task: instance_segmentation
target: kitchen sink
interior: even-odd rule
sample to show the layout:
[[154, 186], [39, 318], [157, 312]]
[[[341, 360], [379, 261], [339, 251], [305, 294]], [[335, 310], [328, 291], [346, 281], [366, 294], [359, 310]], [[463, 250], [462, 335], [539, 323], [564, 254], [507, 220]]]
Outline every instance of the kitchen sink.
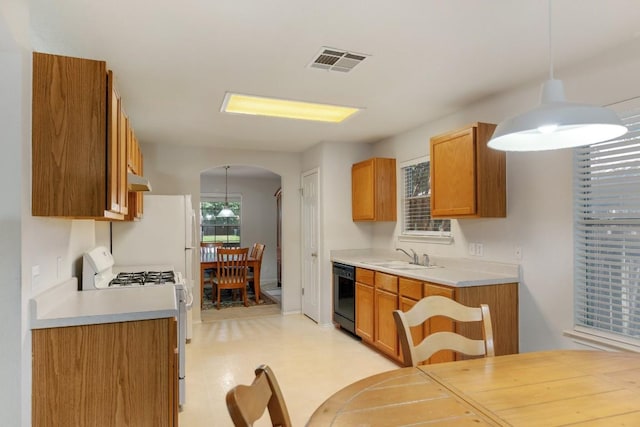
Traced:
[[376, 261], [364, 262], [362, 263], [383, 268], [387, 268], [397, 270], [419, 270], [436, 268], [440, 268], [441, 266], [432, 265], [428, 266], [413, 264], [406, 261], [396, 260], [390, 261]]

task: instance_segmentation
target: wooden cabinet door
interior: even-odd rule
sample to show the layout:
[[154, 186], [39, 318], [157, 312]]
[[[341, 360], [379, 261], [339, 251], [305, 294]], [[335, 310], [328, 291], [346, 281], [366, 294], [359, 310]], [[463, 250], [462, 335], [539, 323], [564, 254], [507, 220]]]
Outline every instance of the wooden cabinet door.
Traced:
[[375, 211], [374, 207], [375, 203], [374, 184], [374, 160], [371, 159], [352, 165], [352, 218], [354, 221], [361, 220], [375, 220]]
[[48, 425], [73, 426], [101, 425], [110, 426], [176, 426], [177, 400], [177, 339], [175, 318], [158, 319], [33, 330], [32, 336], [33, 368], [32, 391], [32, 420], [34, 426]]
[[496, 217], [506, 217], [506, 154], [502, 151], [490, 149], [487, 144], [497, 126], [489, 123], [476, 123], [463, 129], [432, 137], [430, 144], [431, 196], [431, 213], [433, 218]]
[[[129, 196], [128, 192], [127, 167], [128, 143], [127, 139], [120, 138], [118, 141], [118, 186], [119, 198], [121, 201], [121, 214], [128, 215]], [[126, 126], [129, 126], [127, 121]], [[121, 123], [120, 126], [125, 125]], [[121, 136], [122, 132], [120, 132]]]
[[381, 351], [395, 359], [399, 359], [399, 346], [396, 325], [392, 314], [394, 310], [398, 309], [398, 294], [375, 288], [375, 309], [376, 315], [375, 322], [376, 326], [375, 331], [375, 344]]
[[[455, 326], [452, 320], [443, 316], [436, 316], [429, 319], [425, 324], [426, 330], [426, 334], [430, 334], [441, 331], [455, 331]], [[454, 288], [447, 287], [428, 283], [425, 283], [424, 288], [424, 297], [438, 295], [453, 299], [455, 299], [455, 292]], [[456, 359], [456, 355], [454, 351], [444, 350], [434, 354], [429, 360], [429, 363], [437, 363], [457, 360]]]
[[123, 184], [121, 181], [121, 169], [120, 148], [122, 144], [119, 126], [121, 125], [120, 117], [121, 101], [114, 85], [114, 79], [112, 71], [109, 70], [107, 75], [109, 99], [108, 102], [107, 135], [107, 159], [108, 163], [107, 174], [107, 181], [108, 185], [107, 192], [107, 206], [110, 211], [118, 213], [122, 213], [122, 199], [121, 188]]
[[431, 154], [430, 158], [431, 166], [431, 186], [432, 190], [431, 201], [432, 216], [447, 216], [474, 215], [476, 211], [476, 171], [475, 128], [466, 129], [444, 136], [432, 139], [430, 148]]
[[356, 318], [355, 322], [356, 334], [365, 341], [370, 343], [374, 342], [374, 287], [362, 283], [356, 282], [356, 299], [355, 314]]
[[108, 171], [107, 120], [111, 111], [107, 107], [113, 97], [107, 86], [107, 71], [105, 62], [33, 52], [32, 135], [32, 215], [37, 216], [48, 216], [101, 219], [123, 219], [122, 215], [111, 210], [108, 191]]
[[396, 163], [394, 158], [373, 158], [352, 165], [352, 221], [395, 221], [397, 208], [396, 203]]

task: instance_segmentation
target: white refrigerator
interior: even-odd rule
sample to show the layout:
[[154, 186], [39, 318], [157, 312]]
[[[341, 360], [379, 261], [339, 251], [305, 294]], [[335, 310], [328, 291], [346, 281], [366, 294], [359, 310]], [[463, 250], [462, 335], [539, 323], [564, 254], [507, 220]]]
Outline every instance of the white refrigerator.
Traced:
[[[191, 195], [160, 195], [144, 194], [144, 212], [141, 220], [132, 222], [112, 222], [112, 245], [111, 250], [116, 266], [135, 265], [172, 265], [176, 272], [182, 273], [190, 295], [193, 295], [195, 264], [195, 255], [199, 253], [194, 246], [196, 242], [195, 215], [191, 200]], [[192, 310], [187, 310], [187, 324], [186, 339], [190, 341], [192, 334]]]

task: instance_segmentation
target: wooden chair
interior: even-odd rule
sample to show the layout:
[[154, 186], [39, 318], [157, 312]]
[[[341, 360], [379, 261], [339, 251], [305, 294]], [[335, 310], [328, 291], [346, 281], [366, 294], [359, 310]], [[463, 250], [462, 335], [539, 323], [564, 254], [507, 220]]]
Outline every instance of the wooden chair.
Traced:
[[[431, 296], [420, 299], [407, 313], [396, 309], [393, 313], [404, 359], [404, 366], [416, 366], [422, 361], [426, 360], [439, 350], [452, 350], [466, 355], [485, 356], [495, 356], [491, 319], [488, 305], [482, 304], [478, 307], [468, 307], [453, 300], [442, 296]], [[481, 322], [483, 338], [482, 340], [474, 340], [454, 332], [436, 332], [427, 336], [421, 343], [415, 344], [409, 328], [421, 325], [430, 318], [435, 316], [445, 316], [459, 322]]]
[[[215, 269], [211, 268], [209, 269], [205, 269], [205, 276], [202, 282], [206, 285], [208, 284], [213, 286], [213, 278], [215, 274]], [[213, 253], [214, 248], [222, 247], [223, 243], [221, 242], [201, 242], [201, 249], [205, 250], [210, 248]]]
[[291, 422], [285, 402], [276, 378], [272, 370], [266, 365], [261, 365], [255, 371], [256, 377], [251, 385], [239, 385], [230, 390], [226, 395], [226, 402], [228, 410], [233, 422], [236, 427], [247, 427], [252, 426], [255, 421], [261, 418], [267, 408], [270, 416], [271, 422], [273, 426], [291, 427]]
[[[251, 249], [250, 256], [251, 258], [255, 258], [258, 262], [258, 265], [261, 266], [262, 259], [264, 251], [266, 246], [260, 243], [254, 243]], [[247, 278], [249, 286], [253, 286], [254, 276], [255, 273], [253, 268], [249, 267], [248, 274]]]
[[248, 306], [247, 292], [246, 288], [247, 284], [247, 263], [249, 248], [219, 248], [217, 251], [217, 267], [216, 276], [213, 280], [217, 295], [217, 308], [220, 309], [221, 297], [221, 290], [226, 289], [240, 289], [242, 293], [244, 305]]

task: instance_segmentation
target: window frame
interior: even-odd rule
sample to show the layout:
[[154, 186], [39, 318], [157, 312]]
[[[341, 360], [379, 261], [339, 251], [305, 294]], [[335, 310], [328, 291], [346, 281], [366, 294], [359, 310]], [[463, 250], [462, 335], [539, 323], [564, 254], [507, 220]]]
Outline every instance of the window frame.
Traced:
[[[398, 236], [399, 241], [436, 243], [445, 244], [453, 243], [452, 220], [450, 219], [438, 220], [449, 222], [449, 231], [411, 230], [407, 230], [406, 219], [407, 215], [406, 211], [407, 207], [406, 178], [406, 174], [405, 169], [425, 162], [430, 164], [430, 158], [428, 155], [412, 159], [399, 163], [400, 189], [400, 197], [401, 215], [400, 232]], [[427, 197], [430, 204], [430, 197], [431, 189], [429, 189]], [[430, 209], [429, 211], [429, 220], [430, 218]]]
[[[640, 258], [626, 253], [624, 248], [633, 243], [634, 228], [640, 228], [640, 207], [624, 195], [619, 185], [610, 186], [614, 191], [602, 189], [604, 179], [622, 179], [625, 185], [640, 185], [640, 168], [633, 169], [627, 162], [640, 162], [640, 104], [636, 99], [633, 103], [623, 102], [613, 108], [629, 128], [629, 133], [613, 140], [573, 149], [573, 235], [574, 243], [573, 308], [573, 330], [565, 331], [565, 335], [573, 338], [580, 343], [597, 348], [633, 351], [640, 352], [640, 326], [632, 326], [640, 316], [640, 303], [636, 300], [629, 301], [628, 295], [640, 295], [640, 279], [634, 279], [628, 270], [635, 267], [640, 272]], [[611, 266], [620, 263], [619, 272]], [[625, 162], [615, 161], [616, 156]], [[596, 177], [598, 171], [603, 177]], [[602, 273], [609, 274], [603, 279]], [[627, 305], [634, 306], [630, 310]]]
[[[204, 236], [204, 216], [202, 210], [202, 202], [220, 202], [224, 203], [225, 199], [225, 193], [202, 193], [200, 197], [199, 209], [200, 213], [200, 240], [202, 243]], [[240, 206], [240, 212], [237, 219], [238, 223], [237, 225], [238, 231], [238, 242], [231, 242], [227, 241], [222, 243], [227, 243], [231, 246], [241, 246], [242, 238], [242, 219], [243, 211], [242, 194], [228, 193], [226, 197], [229, 202], [237, 202]]]

